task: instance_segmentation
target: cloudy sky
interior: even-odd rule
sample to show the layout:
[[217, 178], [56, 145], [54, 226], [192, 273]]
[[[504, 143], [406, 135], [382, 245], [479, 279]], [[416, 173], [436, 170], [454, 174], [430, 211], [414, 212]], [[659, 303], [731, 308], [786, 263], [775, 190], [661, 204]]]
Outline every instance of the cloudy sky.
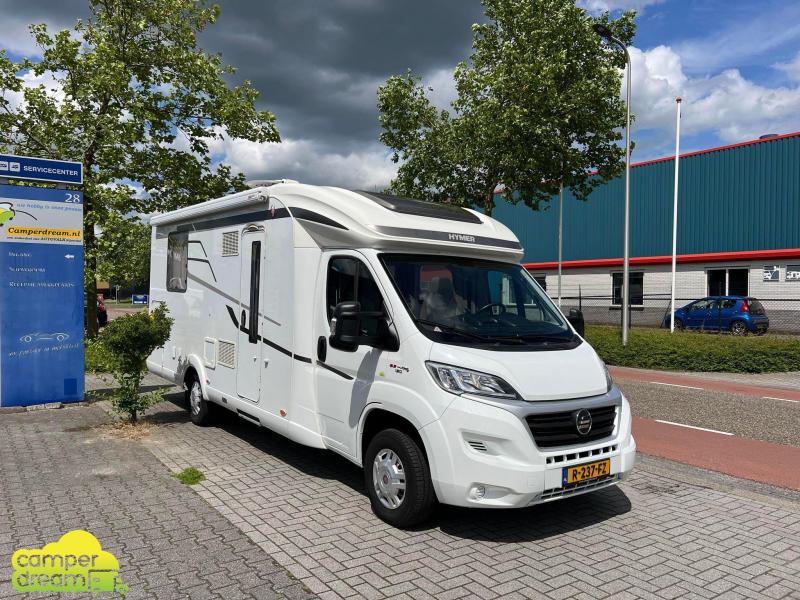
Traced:
[[[249, 178], [294, 178], [305, 182], [371, 189], [383, 187], [391, 178], [395, 168], [378, 139], [376, 88], [389, 76], [413, 69], [435, 88], [434, 101], [443, 107], [453, 98], [452, 69], [470, 53], [471, 24], [482, 19], [480, 0], [219, 0], [222, 10], [220, 21], [200, 39], [205, 50], [219, 52], [261, 91], [260, 104], [276, 113], [283, 143], [259, 145], [230, 140], [213, 145], [215, 157], [245, 172]], [[683, 96], [682, 148], [687, 151], [755, 138], [764, 133], [785, 133], [800, 130], [800, 2], [778, 0], [578, 0], [590, 11], [638, 9], [638, 32], [632, 50], [636, 161], [669, 154], [674, 148], [674, 97]], [[36, 55], [26, 24], [45, 21], [54, 28], [64, 28], [86, 13], [86, 0], [15, 0], [0, 0], [0, 42], [13, 56]]]

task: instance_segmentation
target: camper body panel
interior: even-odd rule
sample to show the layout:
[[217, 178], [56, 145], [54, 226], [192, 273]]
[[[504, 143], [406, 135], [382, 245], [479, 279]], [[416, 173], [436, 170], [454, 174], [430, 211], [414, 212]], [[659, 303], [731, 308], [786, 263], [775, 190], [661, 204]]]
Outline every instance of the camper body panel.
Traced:
[[[584, 341], [567, 350], [529, 351], [436, 341], [422, 330], [384, 261], [387, 256], [433, 257], [443, 265], [460, 260], [489, 261], [515, 269], [523, 252], [513, 234], [500, 223], [467, 210], [466, 222], [409, 214], [395, 214], [351, 191], [283, 183], [223, 198], [154, 218], [150, 302], [166, 304], [175, 322], [169, 342], [148, 359], [149, 369], [181, 385], [193, 370], [200, 380], [204, 398], [305, 445], [333, 450], [371, 473], [364, 454], [377, 425], [412, 432], [423, 446], [436, 499], [460, 506], [517, 507], [613, 485], [632, 469], [636, 446], [630, 432], [630, 406], [620, 392], [610, 384], [603, 363]], [[577, 411], [603, 405], [616, 410], [614, 431], [599, 441], [549, 449], [537, 445], [528, 419], [531, 414], [557, 410]], [[360, 300], [362, 310], [380, 310], [400, 345], [394, 351], [363, 344], [346, 350], [333, 347], [332, 310], [344, 300], [352, 300], [353, 284], [372, 291]], [[436, 363], [499, 376], [519, 393], [513, 402], [448, 391], [435, 381], [430, 365]], [[611, 476], [594, 485], [564, 490], [564, 468], [597, 458], [609, 459]], [[501, 283], [499, 305], [512, 306], [515, 301], [508, 282]], [[425, 285], [445, 287], [438, 266]]]

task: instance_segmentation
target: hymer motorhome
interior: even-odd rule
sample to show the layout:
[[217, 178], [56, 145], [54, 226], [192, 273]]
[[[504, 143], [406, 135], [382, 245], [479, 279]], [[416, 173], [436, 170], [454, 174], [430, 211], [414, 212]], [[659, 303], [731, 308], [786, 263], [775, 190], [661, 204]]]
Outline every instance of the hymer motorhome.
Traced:
[[519, 263], [523, 253], [518, 239], [503, 224], [474, 210], [375, 193], [282, 182], [257, 182], [248, 190], [152, 218], [151, 303], [165, 303], [175, 321], [170, 340], [147, 360], [151, 371], [184, 386], [192, 421], [203, 426], [220, 407], [307, 446], [331, 449], [363, 468], [366, 488], [376, 515], [393, 525], [408, 526], [425, 519], [437, 502], [461, 506], [511, 508], [545, 502], [614, 485], [633, 469], [636, 447], [631, 432], [631, 409], [596, 353], [584, 339], [580, 313], [565, 317]]

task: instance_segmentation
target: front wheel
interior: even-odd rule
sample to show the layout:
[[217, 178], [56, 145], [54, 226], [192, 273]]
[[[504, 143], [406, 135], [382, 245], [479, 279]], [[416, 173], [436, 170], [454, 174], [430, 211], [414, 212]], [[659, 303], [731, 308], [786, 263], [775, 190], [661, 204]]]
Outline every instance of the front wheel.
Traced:
[[745, 336], [747, 333], [747, 327], [745, 323], [741, 321], [735, 321], [730, 325], [730, 330], [733, 335], [740, 336]]
[[211, 420], [212, 405], [203, 398], [202, 389], [199, 379], [193, 374], [188, 378], [186, 383], [185, 398], [192, 422], [197, 425], [204, 426], [209, 424]]
[[426, 456], [414, 438], [397, 429], [388, 429], [378, 433], [370, 442], [364, 457], [364, 467], [365, 483], [373, 510], [378, 517], [391, 525], [402, 528], [414, 526], [427, 519], [435, 506], [436, 500], [431, 480], [430, 471]]

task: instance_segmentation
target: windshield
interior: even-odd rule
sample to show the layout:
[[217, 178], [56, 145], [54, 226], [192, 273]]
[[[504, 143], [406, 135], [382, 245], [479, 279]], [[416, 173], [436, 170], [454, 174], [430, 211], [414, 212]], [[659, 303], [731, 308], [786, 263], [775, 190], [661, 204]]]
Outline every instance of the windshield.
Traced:
[[449, 343], [518, 349], [536, 347], [540, 349], [563, 349], [578, 345], [580, 340], [571, 330], [560, 313], [530, 275], [519, 265], [462, 257], [450, 257], [392, 254], [383, 254], [381, 259], [406, 307], [423, 333], [434, 340]]

